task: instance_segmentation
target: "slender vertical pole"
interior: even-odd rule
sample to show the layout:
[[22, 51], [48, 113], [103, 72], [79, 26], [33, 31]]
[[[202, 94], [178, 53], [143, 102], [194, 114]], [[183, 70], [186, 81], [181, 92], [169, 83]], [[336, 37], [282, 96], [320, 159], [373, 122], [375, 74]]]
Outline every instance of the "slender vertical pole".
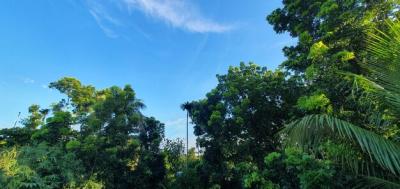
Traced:
[[16, 120], [14, 123], [14, 126], [13, 127], [15, 128], [19, 119], [19, 118], [21, 114], [21, 112], [19, 112]]
[[189, 113], [187, 109], [187, 122], [186, 127], [187, 125], [186, 130], [186, 167], [188, 167], [188, 148], [189, 150], [188, 143], [188, 123]]

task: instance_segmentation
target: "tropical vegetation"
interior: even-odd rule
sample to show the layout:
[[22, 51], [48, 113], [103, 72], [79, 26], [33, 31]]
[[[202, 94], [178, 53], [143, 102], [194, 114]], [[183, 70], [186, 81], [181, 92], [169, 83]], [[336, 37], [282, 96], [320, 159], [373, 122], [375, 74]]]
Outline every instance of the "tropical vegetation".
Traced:
[[23, 127], [11, 127], [0, 130], [0, 188], [19, 189], [36, 189], [69, 188], [73, 189], [154, 188], [198, 189], [207, 188], [295, 189], [340, 188], [400, 188], [400, 24], [399, 17], [400, 4], [394, 0], [283, 0], [283, 7], [275, 10], [266, 17], [277, 33], [288, 33], [297, 40], [296, 44], [282, 49], [286, 59], [275, 71], [249, 62], [230, 67], [225, 75], [217, 75], [218, 83], [204, 98], [184, 103], [181, 108], [186, 111], [194, 127], [198, 150], [186, 148], [182, 139], [169, 139], [164, 136], [165, 125], [153, 117], [146, 116], [141, 112], [145, 106], [130, 85], [97, 89], [93, 86], [83, 84], [75, 78], [65, 77], [48, 85], [66, 97], [48, 107], [33, 105], [28, 108], [29, 116], [20, 121]]

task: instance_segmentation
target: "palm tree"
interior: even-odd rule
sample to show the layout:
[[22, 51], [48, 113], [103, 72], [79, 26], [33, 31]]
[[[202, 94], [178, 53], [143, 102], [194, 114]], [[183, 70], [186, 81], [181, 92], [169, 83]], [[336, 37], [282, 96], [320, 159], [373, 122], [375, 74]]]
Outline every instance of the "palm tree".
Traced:
[[188, 161], [188, 153], [189, 149], [188, 144], [188, 131], [189, 119], [188, 121], [189, 117], [189, 112], [190, 112], [192, 108], [192, 104], [189, 102], [185, 102], [185, 103], [181, 105], [181, 109], [185, 111], [186, 111], [187, 115], [186, 113], [186, 165]]
[[[287, 125], [283, 131], [287, 144], [292, 145], [297, 145], [309, 149], [317, 146], [328, 139], [338, 139], [354, 145], [365, 154], [369, 156], [368, 165], [377, 166], [385, 171], [384, 176], [378, 174], [368, 173], [363, 177], [360, 187], [373, 188], [400, 188], [400, 144], [375, 133], [329, 115], [309, 115], [293, 122]], [[369, 42], [368, 51], [372, 56], [371, 61], [364, 66], [368, 71], [368, 76], [356, 76], [356, 79], [360, 79], [369, 83], [373, 90], [373, 94], [385, 100], [393, 110], [396, 117], [400, 118], [400, 21], [387, 21], [388, 32], [383, 32], [377, 29], [368, 33], [369, 37], [368, 44]], [[345, 159], [351, 158], [355, 161], [346, 161], [353, 168], [357, 168], [358, 160], [353, 157], [345, 157]]]

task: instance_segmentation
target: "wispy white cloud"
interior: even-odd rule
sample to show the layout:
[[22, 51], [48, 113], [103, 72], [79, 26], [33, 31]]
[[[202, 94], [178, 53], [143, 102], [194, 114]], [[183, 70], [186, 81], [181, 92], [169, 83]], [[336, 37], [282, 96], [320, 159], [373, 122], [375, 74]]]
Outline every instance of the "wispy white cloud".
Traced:
[[146, 14], [165, 22], [175, 27], [184, 29], [193, 32], [203, 33], [212, 32], [218, 32], [216, 33], [225, 32], [231, 30], [233, 26], [218, 23], [209, 19], [205, 18], [202, 14], [198, 12], [196, 7], [192, 3], [191, 5], [188, 1], [178, 0], [125, 0], [124, 1], [130, 10], [134, 9], [138, 9]]
[[[139, 11], [154, 19], [158, 20], [173, 27], [185, 30], [186, 31], [198, 33], [219, 33], [226, 32], [234, 28], [232, 25], [219, 23], [210, 19], [206, 18], [203, 14], [199, 12], [196, 6], [188, 0], [124, 0], [114, 1], [92, 0], [87, 0], [88, 9], [98, 25], [108, 37], [115, 38], [119, 37], [117, 32], [117, 27], [121, 27], [129, 24], [121, 21], [129, 22], [129, 19], [119, 19], [121, 15], [127, 15], [133, 11]], [[115, 8], [111, 11], [110, 6], [115, 6], [119, 8]], [[144, 37], [148, 37], [146, 33]]]
[[22, 78], [23, 83], [28, 84], [34, 84], [35, 82], [36, 81], [30, 78], [24, 77], [26, 78]]
[[115, 18], [109, 14], [109, 13], [102, 4], [96, 1], [92, 0], [90, 0], [89, 2], [88, 0], [88, 5], [90, 14], [92, 15], [98, 25], [108, 37], [113, 38], [117, 38], [118, 36], [116, 32], [115, 33], [113, 29], [111, 29], [112, 27], [120, 25], [120, 22]]

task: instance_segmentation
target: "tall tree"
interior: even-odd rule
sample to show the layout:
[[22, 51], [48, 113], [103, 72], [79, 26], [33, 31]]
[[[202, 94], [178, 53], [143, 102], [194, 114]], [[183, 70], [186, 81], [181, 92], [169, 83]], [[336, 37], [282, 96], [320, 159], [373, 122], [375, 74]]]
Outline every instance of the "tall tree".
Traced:
[[190, 113], [191, 119], [194, 124], [195, 133], [199, 146], [205, 150], [204, 155], [204, 164], [202, 168], [204, 177], [204, 182], [210, 182], [209, 188], [212, 184], [217, 184], [224, 188], [236, 187], [241, 185], [241, 179], [235, 168], [240, 162], [252, 162], [257, 165], [263, 165], [263, 159], [266, 153], [274, 151], [278, 148], [279, 141], [275, 140], [274, 136], [283, 126], [286, 121], [296, 114], [296, 110], [292, 108], [295, 105], [297, 97], [301, 92], [301, 87], [299, 82], [296, 77], [288, 79], [286, 74], [279, 71], [273, 72], [252, 63], [248, 65], [243, 63], [238, 67], [231, 67], [226, 75], [221, 75], [217, 76], [219, 82], [216, 88], [207, 94], [206, 98], [198, 101], [191, 102], [192, 108]]
[[[383, 21], [399, 14], [397, 1], [389, 0], [311, 0], [307, 1], [289, 0], [283, 0], [283, 8], [275, 9], [267, 18], [268, 22], [273, 25], [275, 31], [279, 33], [287, 32], [298, 39], [297, 45], [286, 47], [282, 50], [287, 58], [280, 66], [290, 71], [303, 76], [308, 91], [301, 100], [317, 106], [300, 107], [306, 113], [331, 113], [360, 125], [372, 124], [370, 117], [383, 115], [376, 115], [384, 110], [379, 103], [368, 99], [368, 93], [361, 88], [353, 88], [354, 82], [346, 76], [338, 73], [343, 72], [349, 72], [358, 74], [362, 72], [361, 64], [367, 61], [367, 37], [366, 33], [374, 27], [385, 28]], [[318, 96], [323, 96], [330, 101], [326, 104], [331, 108], [319, 108]]]
[[[343, 159], [353, 159], [350, 161], [339, 162], [344, 163], [357, 173], [360, 162], [362, 162], [361, 166], [366, 167], [368, 171], [360, 173], [364, 175], [362, 184], [366, 187], [399, 188], [400, 172], [400, 143], [393, 141], [368, 130], [364, 129], [349, 122], [326, 115], [311, 115], [303, 118], [288, 125], [284, 131], [288, 134], [288, 138], [289, 144], [301, 145], [307, 148], [314, 147], [319, 145], [328, 139], [347, 141], [349, 145], [368, 155], [369, 156], [358, 156], [357, 159], [344, 153], [339, 155]], [[366, 78], [362, 76], [356, 76], [356, 79], [361, 80], [365, 83], [363, 87], [367, 87], [376, 95], [382, 97], [390, 106], [388, 111], [392, 116], [400, 118], [400, 82], [399, 78], [400, 64], [399, 60], [400, 54], [400, 21], [394, 22], [388, 21], [388, 26], [390, 30], [386, 32], [376, 29], [378, 34], [373, 33], [369, 33], [370, 38], [368, 51], [372, 56], [367, 64], [364, 65], [369, 74]], [[399, 123], [394, 121], [392, 133], [394, 135], [400, 136], [399, 127]]]

